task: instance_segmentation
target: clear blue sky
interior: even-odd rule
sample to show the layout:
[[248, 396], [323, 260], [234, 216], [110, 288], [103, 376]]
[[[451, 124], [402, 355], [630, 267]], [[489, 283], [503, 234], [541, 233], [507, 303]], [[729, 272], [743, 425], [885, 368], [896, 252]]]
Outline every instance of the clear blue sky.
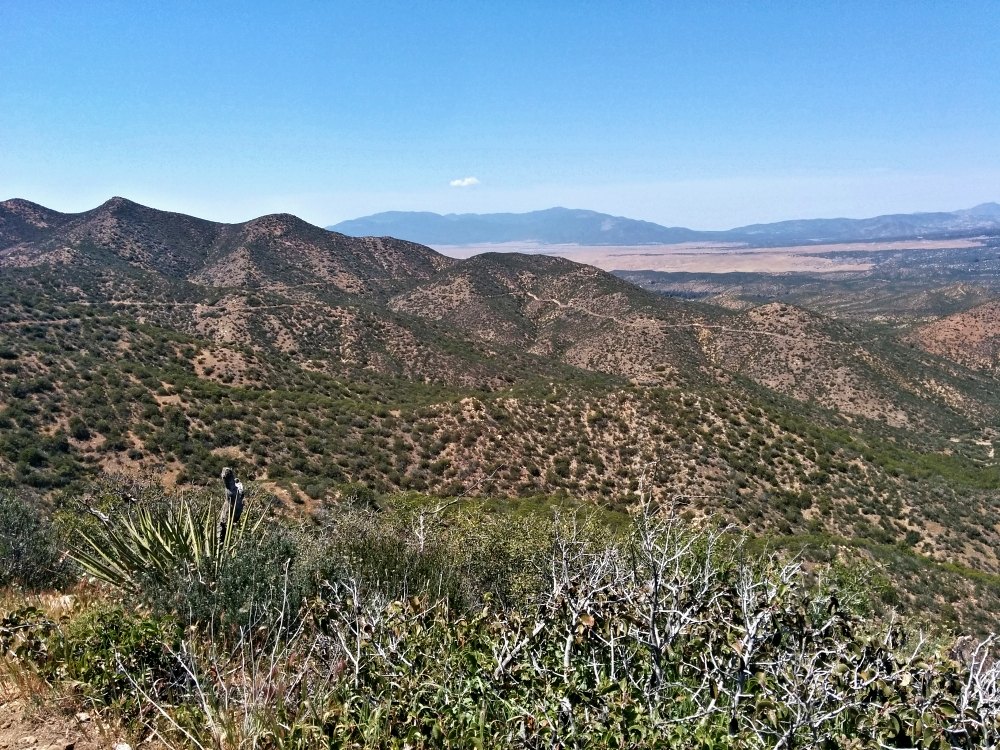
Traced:
[[[697, 228], [723, 228], [751, 222], [818, 216], [865, 216], [894, 211], [951, 210], [1000, 197], [1000, 0], [932, 2], [701, 2], [282, 2], [61, 2], [0, 0], [0, 199], [21, 196], [63, 211], [87, 210], [113, 195], [218, 220], [237, 221], [284, 210], [321, 225], [382, 210], [519, 211], [565, 205]], [[453, 188], [449, 182], [471, 177], [480, 184]]]

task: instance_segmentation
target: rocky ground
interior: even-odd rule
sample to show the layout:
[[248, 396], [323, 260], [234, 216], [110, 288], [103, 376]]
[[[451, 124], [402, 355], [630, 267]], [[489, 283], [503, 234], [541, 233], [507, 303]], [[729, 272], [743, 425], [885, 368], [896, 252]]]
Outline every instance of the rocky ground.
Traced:
[[115, 735], [113, 730], [88, 713], [65, 710], [55, 705], [31, 702], [18, 698], [8, 698], [4, 693], [0, 693], [0, 750], [125, 750], [130, 746]]

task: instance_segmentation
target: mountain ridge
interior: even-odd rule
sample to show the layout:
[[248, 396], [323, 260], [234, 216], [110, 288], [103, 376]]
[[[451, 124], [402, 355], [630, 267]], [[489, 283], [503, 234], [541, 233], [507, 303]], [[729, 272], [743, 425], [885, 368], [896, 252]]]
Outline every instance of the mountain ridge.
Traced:
[[173, 280], [191, 281], [219, 287], [256, 283], [278, 274], [285, 284], [324, 281], [341, 290], [351, 293], [385, 285], [386, 280], [426, 276], [454, 261], [429, 248], [402, 240], [379, 238], [360, 240], [324, 230], [288, 213], [269, 214], [240, 223], [228, 224], [152, 208], [115, 196], [92, 210], [67, 215], [18, 198], [0, 203], [0, 267], [28, 266], [55, 261], [73, 265], [79, 270], [98, 268], [110, 262], [121, 262], [137, 270], [160, 273]]
[[[436, 318], [417, 303], [406, 302], [408, 292], [425, 287], [425, 298], [431, 299], [448, 270], [461, 266], [474, 276], [486, 260], [457, 261], [422, 245], [381, 237], [355, 238], [327, 231], [288, 214], [270, 214], [238, 224], [224, 224], [156, 210], [117, 197], [90, 211], [67, 215], [17, 202], [0, 203], [0, 268], [30, 270], [39, 266], [89, 301], [134, 301], [140, 310], [154, 303], [182, 330], [218, 340], [308, 356], [321, 367], [366, 366], [385, 372], [453, 382], [496, 383], [498, 373], [512, 377], [518, 362], [532, 356], [536, 370], [545, 358], [562, 366], [576, 366], [573, 356], [543, 344], [520, 352], [524, 340], [488, 335], [484, 326], [461, 329], [460, 354], [433, 329]], [[551, 277], [575, 272], [596, 282], [587, 287], [586, 295], [609, 300], [626, 288], [635, 300], [624, 300], [623, 315], [652, 304], [666, 311], [679, 310], [683, 303], [659, 297], [597, 269], [559, 258], [495, 255], [499, 266], [520, 268], [502, 293], [513, 303], [485, 320], [499, 328], [535, 329], [535, 307], [523, 287], [526, 276]], [[653, 367], [635, 368], [610, 360], [582, 368], [589, 371], [649, 378]], [[574, 289], [565, 293], [566, 306], [553, 309], [557, 329], [562, 318], [586, 315], [573, 306]], [[587, 340], [587, 326], [565, 323]], [[187, 302], [207, 294], [217, 301], [210, 304]], [[261, 299], [251, 305], [246, 301], [249, 294]], [[497, 358], [497, 345], [504, 346], [503, 358]], [[484, 356], [498, 359], [484, 366]]]
[[[934, 369], [931, 380], [954, 382], [957, 391], [946, 399], [926, 384], [909, 383], [905, 399], [873, 380], [878, 371], [904, 383], [898, 365], [856, 344], [857, 331], [787, 308], [737, 314], [719, 307], [657, 295], [600, 270], [559, 257], [488, 252], [465, 260], [451, 259], [425, 246], [385, 237], [356, 238], [322, 229], [290, 214], [270, 214], [233, 225], [158, 210], [116, 197], [87, 212], [66, 215], [20, 199], [0, 203], [0, 268], [27, 271], [43, 265], [47, 277], [86, 301], [134, 306], [144, 320], [144, 310], [156, 305], [162, 320], [190, 334], [302, 358], [331, 373], [362, 367], [393, 375], [493, 387], [525, 367], [540, 372], [563, 366], [646, 384], [724, 380], [734, 374], [800, 401], [901, 426], [924, 424], [936, 410], [991, 414], [981, 396], [962, 383], [961, 374]], [[824, 383], [811, 371], [818, 366], [832, 376]], [[969, 210], [990, 213], [990, 205]]]

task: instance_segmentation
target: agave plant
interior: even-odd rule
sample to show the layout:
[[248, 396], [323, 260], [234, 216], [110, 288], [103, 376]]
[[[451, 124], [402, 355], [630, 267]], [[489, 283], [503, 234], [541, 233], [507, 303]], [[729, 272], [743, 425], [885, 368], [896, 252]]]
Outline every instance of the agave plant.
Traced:
[[262, 514], [251, 522], [247, 513], [243, 514], [239, 523], [233, 524], [224, 538], [220, 538], [217, 519], [211, 508], [197, 509], [189, 498], [181, 497], [171, 501], [164, 511], [141, 507], [126, 515], [107, 519], [98, 534], [78, 528], [76, 538], [69, 551], [70, 556], [90, 575], [122, 589], [138, 591], [144, 582], [166, 583], [179, 569], [210, 570], [217, 575], [220, 564], [234, 552], [246, 535], [256, 533], [264, 519]]

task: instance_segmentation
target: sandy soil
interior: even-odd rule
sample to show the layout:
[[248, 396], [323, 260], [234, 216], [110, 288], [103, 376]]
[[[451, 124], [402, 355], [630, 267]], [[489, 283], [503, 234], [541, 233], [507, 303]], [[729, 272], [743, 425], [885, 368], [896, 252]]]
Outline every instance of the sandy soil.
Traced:
[[87, 713], [74, 714], [64, 712], [53, 706], [36, 706], [17, 699], [5, 700], [0, 692], [0, 750], [111, 750], [121, 741]]
[[487, 252], [517, 252], [552, 255], [595, 266], [604, 270], [638, 270], [703, 273], [754, 272], [778, 273], [801, 272], [821, 273], [869, 270], [873, 265], [862, 260], [852, 261], [817, 256], [826, 253], [859, 253], [890, 250], [913, 251], [976, 247], [983, 245], [979, 240], [919, 240], [900, 242], [862, 242], [784, 247], [753, 247], [730, 243], [684, 243], [667, 245], [615, 246], [542, 245], [535, 243], [512, 243], [459, 246], [434, 246], [436, 250], [451, 257], [464, 258]]

